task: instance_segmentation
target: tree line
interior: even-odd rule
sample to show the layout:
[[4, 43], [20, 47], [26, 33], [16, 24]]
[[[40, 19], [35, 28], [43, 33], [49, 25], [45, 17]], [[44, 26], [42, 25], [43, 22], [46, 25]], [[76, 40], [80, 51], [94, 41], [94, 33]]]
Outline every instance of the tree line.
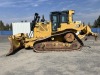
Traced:
[[5, 25], [1, 19], [0, 21], [0, 31], [7, 30], [12, 30], [12, 24], [7, 24]]
[[[1, 19], [0, 21], [0, 31], [5, 30], [12, 30], [12, 24], [7, 24], [5, 25]], [[100, 28], [100, 15], [94, 22], [92, 26], [91, 26], [89, 22], [88, 25], [94, 28]], [[83, 23], [84, 25], [86, 24], [84, 23]]]

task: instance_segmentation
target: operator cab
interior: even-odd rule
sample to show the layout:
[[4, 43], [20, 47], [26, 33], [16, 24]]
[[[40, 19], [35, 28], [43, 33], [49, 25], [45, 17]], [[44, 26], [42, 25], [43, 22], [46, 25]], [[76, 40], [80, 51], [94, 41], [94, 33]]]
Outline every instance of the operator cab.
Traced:
[[[58, 11], [54, 11], [56, 12], [51, 12], [50, 19], [51, 19], [52, 27], [52, 31], [57, 31], [57, 27], [58, 29], [61, 25], [61, 23], [69, 23], [69, 18], [70, 14], [69, 16], [69, 11], [60, 11], [62, 12]], [[71, 17], [72, 17], [72, 16], [71, 15]]]

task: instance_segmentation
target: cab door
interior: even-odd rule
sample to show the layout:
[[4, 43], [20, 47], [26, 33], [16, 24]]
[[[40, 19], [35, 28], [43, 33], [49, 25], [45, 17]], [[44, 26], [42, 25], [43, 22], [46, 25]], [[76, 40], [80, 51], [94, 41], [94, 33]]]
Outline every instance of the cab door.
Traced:
[[59, 15], [54, 14], [56, 15], [51, 15], [52, 28], [52, 31], [57, 31], [57, 29], [60, 25]]

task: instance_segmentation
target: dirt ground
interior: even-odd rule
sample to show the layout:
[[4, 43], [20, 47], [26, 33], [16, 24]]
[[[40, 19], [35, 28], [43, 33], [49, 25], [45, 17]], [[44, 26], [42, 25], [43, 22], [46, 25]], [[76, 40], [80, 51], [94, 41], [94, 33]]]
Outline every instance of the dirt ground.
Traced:
[[7, 36], [0, 36], [0, 75], [100, 75], [100, 36], [98, 40], [99, 41], [94, 41], [94, 39], [90, 37], [88, 41], [84, 41], [84, 44], [91, 47], [92, 48], [84, 47], [83, 47], [81, 51], [61, 52], [55, 52], [39, 53], [35, 53], [31, 50], [27, 50], [23, 49], [16, 53], [16, 54], [6, 57], [5, 55], [8, 51], [10, 47], [10, 45], [7, 39]]

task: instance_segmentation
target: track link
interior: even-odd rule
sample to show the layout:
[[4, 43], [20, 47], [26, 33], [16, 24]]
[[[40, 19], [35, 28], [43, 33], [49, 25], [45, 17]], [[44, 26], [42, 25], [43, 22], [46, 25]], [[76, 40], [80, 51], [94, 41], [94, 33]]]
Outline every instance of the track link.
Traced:
[[[67, 31], [62, 33], [52, 35], [52, 36], [42, 39], [35, 41], [35, 43], [33, 45], [33, 51], [37, 52], [41, 52], [54, 51], [66, 51], [79, 50], [83, 47], [81, 46], [84, 46], [83, 42], [78, 38], [76, 34], [72, 32]], [[67, 42], [64, 38], [65, 35], [67, 34], [70, 33], [74, 35], [75, 39], [74, 41], [69, 43], [70, 42]], [[59, 38], [57, 41], [58, 36], [59, 37], [63, 40], [59, 40]], [[54, 38], [54, 40], [51, 39]]]

